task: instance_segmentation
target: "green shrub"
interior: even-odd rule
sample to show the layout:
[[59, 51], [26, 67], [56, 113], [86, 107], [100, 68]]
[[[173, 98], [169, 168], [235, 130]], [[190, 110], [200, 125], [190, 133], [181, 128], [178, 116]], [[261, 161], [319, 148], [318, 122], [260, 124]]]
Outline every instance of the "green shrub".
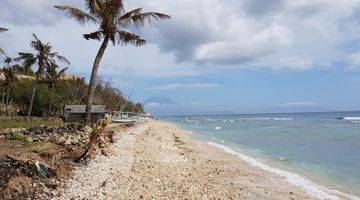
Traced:
[[27, 139], [20, 134], [18, 133], [14, 133], [10, 136], [10, 140], [14, 141], [18, 141], [22, 144], [24, 145], [25, 144], [28, 142]]
[[36, 146], [32, 147], [32, 150], [31, 151], [35, 153], [41, 153], [43, 150], [44, 149], [40, 146]]

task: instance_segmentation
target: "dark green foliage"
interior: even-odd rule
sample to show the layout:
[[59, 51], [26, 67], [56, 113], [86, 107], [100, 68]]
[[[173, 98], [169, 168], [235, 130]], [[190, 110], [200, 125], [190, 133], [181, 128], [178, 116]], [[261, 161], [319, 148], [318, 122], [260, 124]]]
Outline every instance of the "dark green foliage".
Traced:
[[[46, 115], [57, 116], [62, 116], [63, 112], [64, 106], [68, 104], [86, 104], [86, 98], [88, 85], [85, 83], [85, 79], [77, 78], [73, 78], [65, 80], [59, 80], [55, 85], [53, 94], [51, 86], [50, 88], [48, 82], [39, 83], [33, 79], [19, 79], [16, 83], [11, 85], [11, 91], [10, 95], [11, 103], [16, 106], [19, 111], [27, 111], [29, 106], [33, 87], [37, 85], [37, 91], [35, 96], [32, 114], [34, 116], [42, 116]], [[106, 105], [107, 110], [111, 111], [120, 110], [126, 101], [127, 102], [122, 93], [117, 89], [112, 87], [111, 82], [102, 81], [100, 80], [97, 84], [94, 101], [94, 104], [102, 104]], [[141, 104], [135, 104], [131, 102], [128, 102], [125, 107], [124, 111], [144, 112]], [[51, 113], [48, 113], [48, 109], [50, 102], [50, 100], [52, 93], [53, 95], [51, 106]], [[0, 86], [0, 90], [1, 92], [4, 86]]]
[[27, 139], [18, 133], [13, 133], [12, 135], [11, 133], [10, 140], [14, 141], [18, 141], [22, 144], [26, 144], [28, 142]]

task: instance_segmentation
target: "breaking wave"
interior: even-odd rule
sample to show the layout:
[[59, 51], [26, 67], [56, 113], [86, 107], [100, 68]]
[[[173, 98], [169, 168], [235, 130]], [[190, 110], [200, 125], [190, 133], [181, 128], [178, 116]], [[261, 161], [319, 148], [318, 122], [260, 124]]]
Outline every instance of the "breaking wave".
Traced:
[[208, 142], [208, 144], [216, 147], [226, 152], [238, 157], [251, 165], [259, 168], [276, 175], [285, 178], [287, 182], [303, 190], [308, 194], [316, 198], [323, 199], [329, 199], [334, 200], [346, 198], [347, 199], [360, 200], [358, 197], [335, 190], [329, 189], [314, 183], [304, 177], [294, 173], [287, 171], [268, 166], [258, 161], [253, 158], [243, 154], [237, 152], [226, 146], [212, 142]]

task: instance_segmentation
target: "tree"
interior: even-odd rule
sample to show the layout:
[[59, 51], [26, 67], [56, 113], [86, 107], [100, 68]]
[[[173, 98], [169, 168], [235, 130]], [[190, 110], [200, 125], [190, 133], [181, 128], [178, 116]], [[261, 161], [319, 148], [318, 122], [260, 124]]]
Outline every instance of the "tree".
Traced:
[[[0, 32], [4, 32], [9, 30], [8, 29], [0, 27]], [[0, 49], [0, 54], [5, 54], [4, 50], [1, 48]]]
[[6, 57], [3, 62], [7, 64], [7, 66], [3, 68], [4, 76], [5, 76], [4, 87], [5, 87], [7, 92], [6, 93], [5, 111], [7, 115], [8, 114], [8, 110], [10, 94], [10, 90], [12, 85], [17, 81], [16, 72], [13, 65], [12, 67], [11, 64], [13, 61], [13, 59], [9, 57]]
[[139, 36], [126, 30], [131, 26], [138, 28], [144, 25], [145, 23], [160, 20], [168, 19], [171, 17], [165, 14], [154, 12], [142, 12], [142, 8], [138, 8], [129, 12], [125, 12], [123, 0], [85, 0], [85, 2], [88, 12], [83, 11], [77, 8], [66, 6], [55, 6], [55, 8], [65, 12], [65, 14], [72, 18], [81, 24], [93, 23], [99, 26], [98, 31], [83, 35], [85, 39], [90, 40], [90, 39], [102, 41], [102, 43], [94, 60], [88, 93], [86, 108], [86, 122], [89, 123], [91, 118], [91, 107], [93, 99], [95, 86], [96, 86], [97, 72], [102, 58], [110, 40], [115, 45], [116, 43], [120, 45], [132, 44], [136, 46], [146, 45], [146, 41]]
[[58, 65], [54, 63], [50, 63], [50, 64], [46, 69], [46, 79], [45, 81], [51, 89], [50, 99], [49, 104], [48, 111], [50, 115], [51, 110], [52, 102], [54, 94], [55, 87], [61, 78], [65, 73], [65, 72], [68, 68], [69, 67], [64, 68], [58, 72], [57, 73], [57, 68], [59, 68], [59, 66]]
[[[40, 81], [44, 78], [45, 74], [46, 70], [45, 72], [46, 67], [50, 66], [50, 63], [56, 63], [56, 60], [67, 64], [71, 63], [64, 57], [60, 55], [56, 52], [52, 52], [52, 46], [48, 43], [43, 43], [34, 33], [33, 35], [33, 39], [31, 42], [31, 47], [33, 48], [34, 52], [35, 53], [25, 53], [21, 52], [19, 53], [20, 57], [19, 57], [15, 60], [23, 61], [23, 66], [31, 67], [33, 65], [37, 64], [37, 70], [35, 73], [35, 77], [36, 81]], [[28, 114], [28, 116], [30, 116], [32, 111], [33, 103], [36, 91], [36, 86], [35, 86], [32, 93]]]

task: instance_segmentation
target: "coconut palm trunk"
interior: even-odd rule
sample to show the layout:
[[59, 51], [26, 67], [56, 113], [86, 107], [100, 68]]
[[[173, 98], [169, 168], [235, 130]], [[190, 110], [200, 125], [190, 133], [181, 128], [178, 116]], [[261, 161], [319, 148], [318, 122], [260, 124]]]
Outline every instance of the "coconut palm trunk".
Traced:
[[31, 98], [30, 103], [29, 110], [27, 116], [28, 117], [32, 116], [31, 115], [32, 110], [33, 106], [33, 104], [35, 96], [36, 90], [36, 86], [34, 86], [33, 89]]
[[3, 88], [2, 95], [2, 103], [4, 106], [5, 102], [5, 90]]
[[8, 109], [9, 101], [10, 91], [10, 87], [8, 87], [7, 90], [6, 100], [5, 107], [5, 112], [7, 116], [8, 114]]
[[49, 114], [51, 114], [51, 108], [54, 95], [55, 87], [56, 86], [52, 85], [50, 97], [48, 111]]
[[89, 88], [88, 93], [88, 95], [86, 107], [86, 124], [91, 123], [91, 107], [93, 99], [94, 93], [95, 88], [97, 79], [97, 72], [102, 58], [108, 45], [109, 41], [109, 37], [105, 37], [101, 46], [95, 58], [92, 71]]

